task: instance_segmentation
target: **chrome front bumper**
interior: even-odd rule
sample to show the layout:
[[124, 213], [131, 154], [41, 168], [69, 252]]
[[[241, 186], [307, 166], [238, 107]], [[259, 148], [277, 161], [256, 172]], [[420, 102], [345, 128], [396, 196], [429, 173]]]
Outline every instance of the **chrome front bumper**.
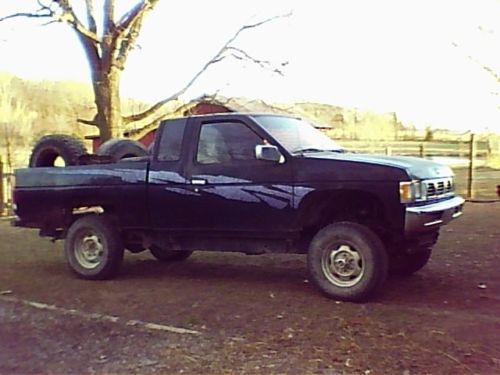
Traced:
[[428, 231], [430, 229], [436, 228], [440, 226], [448, 223], [452, 220], [462, 215], [463, 206], [465, 201], [462, 197], [455, 197], [450, 199], [436, 203], [429, 204], [424, 206], [412, 207], [406, 207], [405, 220], [405, 234], [411, 234]]

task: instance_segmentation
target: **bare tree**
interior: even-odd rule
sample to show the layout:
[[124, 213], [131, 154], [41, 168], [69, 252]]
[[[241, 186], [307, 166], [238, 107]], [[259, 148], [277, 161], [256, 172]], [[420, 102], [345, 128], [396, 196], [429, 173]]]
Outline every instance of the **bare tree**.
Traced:
[[97, 26], [94, 4], [93, 0], [85, 0], [85, 20], [79, 19], [70, 0], [37, 0], [39, 7], [36, 12], [16, 13], [0, 18], [1, 21], [18, 17], [38, 18], [47, 19], [48, 23], [57, 22], [64, 22], [73, 29], [85, 52], [89, 64], [97, 111], [95, 117], [91, 120], [78, 119], [80, 122], [98, 127], [102, 141], [121, 136], [122, 127], [139, 123], [143, 125], [152, 124], [164, 115], [166, 104], [177, 99], [188, 90], [203, 73], [212, 65], [228, 57], [250, 61], [264, 68], [269, 69], [278, 74], [282, 74], [278, 68], [273, 67], [269, 61], [255, 58], [242, 49], [236, 46], [235, 42], [241, 33], [256, 28], [286, 15], [275, 16], [255, 23], [244, 25], [231, 36], [214, 55], [210, 60], [205, 63], [186, 85], [167, 98], [158, 102], [146, 110], [129, 116], [123, 116], [121, 107], [120, 94], [120, 79], [130, 52], [135, 46], [146, 15], [156, 7], [160, 0], [141, 0], [120, 18], [115, 20], [115, 0], [104, 0], [102, 26]]

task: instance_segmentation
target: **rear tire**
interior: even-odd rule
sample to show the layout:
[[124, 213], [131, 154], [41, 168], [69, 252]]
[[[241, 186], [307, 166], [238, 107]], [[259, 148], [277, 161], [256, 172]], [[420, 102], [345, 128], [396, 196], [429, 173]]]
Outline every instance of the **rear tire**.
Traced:
[[97, 151], [97, 155], [104, 156], [110, 156], [115, 162], [125, 158], [134, 157], [138, 157], [147, 156], [148, 152], [145, 146], [140, 142], [129, 139], [112, 139], [105, 142], [101, 145]]
[[327, 226], [316, 234], [310, 244], [308, 256], [308, 266], [310, 275], [313, 281], [325, 295], [332, 299], [357, 302], [365, 300], [383, 285], [387, 275], [388, 263], [387, 254], [383, 244], [376, 234], [365, 226], [351, 222], [339, 222]]
[[149, 249], [151, 254], [158, 260], [162, 262], [173, 262], [182, 261], [188, 258], [193, 253], [192, 251], [174, 250], [167, 250], [163, 249], [156, 245], [152, 245]]
[[55, 166], [56, 159], [61, 158], [64, 162], [65, 166], [73, 165], [77, 165], [79, 156], [86, 155], [87, 151], [83, 143], [78, 139], [74, 137], [66, 135], [57, 134], [55, 135], [48, 135], [41, 138], [35, 145], [32, 151], [29, 162], [29, 167], [51, 167]]
[[124, 247], [119, 233], [110, 221], [104, 215], [88, 215], [76, 220], [69, 228], [65, 242], [65, 253], [68, 264], [71, 270], [80, 278], [94, 280], [111, 278], [117, 274], [123, 261]]

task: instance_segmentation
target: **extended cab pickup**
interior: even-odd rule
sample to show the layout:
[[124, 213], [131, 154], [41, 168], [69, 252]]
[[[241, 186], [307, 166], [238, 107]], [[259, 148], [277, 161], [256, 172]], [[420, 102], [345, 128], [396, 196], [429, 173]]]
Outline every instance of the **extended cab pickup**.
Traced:
[[72, 166], [62, 168], [48, 167], [16, 170], [15, 204], [17, 217], [13, 225], [40, 229], [40, 235], [65, 240], [65, 254], [70, 268], [80, 277], [88, 279], [111, 278], [119, 269], [125, 249], [136, 253], [147, 249], [161, 261], [178, 261], [186, 258], [194, 251], [233, 251], [255, 254], [276, 252], [307, 254], [308, 266], [312, 280], [328, 297], [356, 301], [365, 299], [382, 285], [388, 273], [410, 274], [422, 268], [427, 262], [441, 226], [461, 215], [464, 201], [454, 193], [453, 174], [449, 167], [419, 158], [378, 156], [347, 153], [333, 141], [300, 119], [268, 114], [232, 114], [196, 116], [162, 121], [150, 156], [122, 160], [116, 163]]

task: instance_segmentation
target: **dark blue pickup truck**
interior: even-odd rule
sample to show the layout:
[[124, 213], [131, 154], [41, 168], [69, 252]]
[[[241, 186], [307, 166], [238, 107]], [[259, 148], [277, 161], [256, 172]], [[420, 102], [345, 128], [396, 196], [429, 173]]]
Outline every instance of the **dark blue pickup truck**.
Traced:
[[389, 272], [404, 275], [416, 272], [428, 262], [441, 226], [461, 215], [464, 201], [454, 193], [453, 173], [448, 167], [418, 158], [364, 155], [346, 152], [333, 141], [300, 119], [275, 115], [230, 113], [174, 119], [162, 122], [150, 156], [123, 159], [117, 163], [20, 169], [16, 171], [15, 203], [17, 217], [13, 225], [40, 229], [40, 235], [65, 240], [65, 254], [70, 267], [80, 278], [101, 279], [113, 277], [120, 267], [125, 249], [136, 253], [147, 249], [161, 261], [177, 261], [185, 259], [194, 251], [236, 251], [248, 254], [281, 253], [306, 254], [311, 278], [326, 295], [335, 299], [358, 301], [365, 299], [381, 286]]

